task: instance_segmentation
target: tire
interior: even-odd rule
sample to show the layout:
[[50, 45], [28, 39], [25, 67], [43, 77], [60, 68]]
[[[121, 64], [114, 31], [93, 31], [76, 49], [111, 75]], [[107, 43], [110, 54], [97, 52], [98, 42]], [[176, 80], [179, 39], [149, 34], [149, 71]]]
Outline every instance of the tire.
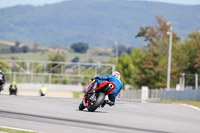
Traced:
[[11, 91], [13, 90], [10, 90], [10, 94], [11, 96], [13, 92]]
[[97, 100], [93, 102], [93, 104], [88, 107], [88, 111], [90, 112], [94, 112], [104, 101], [105, 97], [105, 94], [101, 92], [99, 93], [97, 93], [96, 99]]
[[14, 95], [17, 95], [16, 89], [14, 92]]
[[83, 110], [85, 108], [82, 101], [79, 106], [79, 110]]
[[3, 89], [3, 86], [0, 85], [0, 93]]

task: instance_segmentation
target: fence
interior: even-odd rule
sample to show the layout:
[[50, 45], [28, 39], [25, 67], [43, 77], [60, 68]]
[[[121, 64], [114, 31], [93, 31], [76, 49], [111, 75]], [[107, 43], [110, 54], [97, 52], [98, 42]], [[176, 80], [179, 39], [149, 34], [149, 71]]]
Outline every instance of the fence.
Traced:
[[186, 101], [200, 101], [200, 90], [187, 90], [183, 91], [164, 91], [161, 96], [161, 100], [171, 100]]
[[81, 83], [88, 84], [89, 80], [93, 77], [101, 75], [106, 75], [111, 73], [116, 70], [115, 69], [115, 65], [111, 64], [93, 63], [79, 63], [67, 62], [47, 61], [40, 61], [20, 60], [3, 60], [9, 64], [9, 72], [5, 73], [7, 82], [10, 82], [15, 81], [18, 83], [33, 83], [52, 84], [50, 83], [57, 84], [76, 84]]
[[[119, 98], [120, 100], [129, 101], [141, 101], [141, 93], [142, 93], [140, 89], [136, 90], [122, 90], [120, 93]], [[148, 101], [155, 101], [160, 100], [161, 93], [164, 91], [161, 89], [156, 89], [154, 90], [149, 90], [148, 97]]]
[[84, 82], [89, 82], [89, 80], [94, 76], [90, 75], [81, 75], [63, 74], [58, 74], [48, 73], [50, 74], [44, 73], [28, 73], [14, 72], [12, 73], [5, 73], [6, 77], [6, 81], [11, 83], [12, 81], [16, 81], [18, 83], [28, 83], [35, 84], [33, 83], [48, 84], [78, 84]]

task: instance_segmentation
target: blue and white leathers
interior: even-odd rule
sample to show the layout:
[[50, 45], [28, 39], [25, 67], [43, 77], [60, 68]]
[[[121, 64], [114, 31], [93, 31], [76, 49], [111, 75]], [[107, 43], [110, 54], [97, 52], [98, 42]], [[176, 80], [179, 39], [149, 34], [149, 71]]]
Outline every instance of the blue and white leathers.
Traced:
[[94, 78], [98, 81], [98, 84], [102, 84], [101, 83], [106, 81], [102, 81], [105, 80], [111, 82], [115, 84], [115, 89], [113, 93], [112, 93], [108, 96], [111, 101], [110, 105], [114, 105], [115, 103], [115, 101], [116, 97], [123, 87], [123, 86], [120, 80], [118, 80], [115, 76], [111, 75], [106, 75], [108, 76], [99, 76]]

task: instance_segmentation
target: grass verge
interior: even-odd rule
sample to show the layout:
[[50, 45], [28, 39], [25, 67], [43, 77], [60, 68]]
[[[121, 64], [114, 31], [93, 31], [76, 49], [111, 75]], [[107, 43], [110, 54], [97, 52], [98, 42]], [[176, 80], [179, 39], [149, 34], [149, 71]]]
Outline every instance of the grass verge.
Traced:
[[166, 101], [161, 101], [161, 103], [172, 104], [185, 104], [194, 106], [199, 108], [200, 110], [200, 102], [192, 101], [176, 101], [168, 100]]
[[5, 128], [0, 128], [0, 132], [5, 133], [36, 133], [38, 132], [34, 132], [24, 131], [18, 130]]
[[72, 92], [74, 96], [74, 98], [82, 98], [84, 94], [83, 92]]

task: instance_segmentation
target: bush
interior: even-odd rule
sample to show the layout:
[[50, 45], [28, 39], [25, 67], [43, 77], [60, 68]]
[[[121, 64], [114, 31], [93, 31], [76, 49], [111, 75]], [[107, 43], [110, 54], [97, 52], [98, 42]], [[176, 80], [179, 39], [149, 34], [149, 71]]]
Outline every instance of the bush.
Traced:
[[81, 42], [77, 42], [79, 43], [75, 43], [71, 45], [71, 49], [75, 50], [73, 51], [75, 52], [82, 53], [86, 53], [89, 47], [87, 43]]

